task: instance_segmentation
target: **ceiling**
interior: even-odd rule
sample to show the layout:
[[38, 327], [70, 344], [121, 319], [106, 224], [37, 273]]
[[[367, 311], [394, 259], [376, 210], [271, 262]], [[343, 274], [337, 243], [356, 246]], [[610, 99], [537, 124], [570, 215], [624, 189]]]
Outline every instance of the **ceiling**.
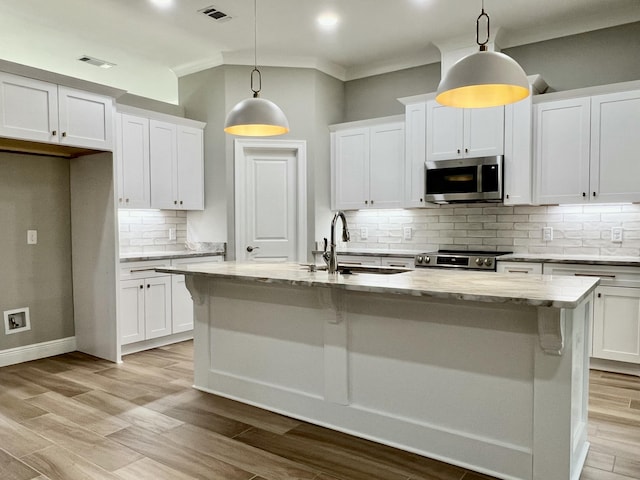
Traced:
[[[253, 60], [254, 25], [253, 2], [249, 0], [173, 0], [173, 5], [159, 7], [150, 0], [0, 0], [0, 58], [124, 89], [136, 94], [177, 104], [177, 77], [222, 64], [251, 64]], [[440, 61], [440, 47], [446, 44], [471, 45], [475, 43], [475, 21], [481, 9], [481, 0], [258, 0], [257, 35], [259, 65], [314, 67], [343, 80], [347, 80]], [[505, 48], [640, 20], [640, 0], [485, 0], [485, 8], [491, 19], [492, 35], [500, 48]], [[114, 68], [105, 70], [77, 61], [84, 54], [116, 64]], [[218, 22], [197, 11], [211, 5], [233, 18]], [[316, 18], [323, 13], [335, 13], [340, 19], [333, 28], [320, 28]]]

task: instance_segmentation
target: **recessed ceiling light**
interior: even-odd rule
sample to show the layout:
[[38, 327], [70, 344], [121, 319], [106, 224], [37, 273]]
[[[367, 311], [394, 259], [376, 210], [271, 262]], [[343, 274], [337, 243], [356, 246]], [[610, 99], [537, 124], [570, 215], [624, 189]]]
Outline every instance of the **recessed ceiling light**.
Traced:
[[327, 28], [331, 28], [337, 25], [339, 20], [337, 15], [336, 15], [332, 13], [326, 13], [321, 15], [317, 18], [318, 24], [322, 27]]
[[150, 0], [152, 4], [160, 8], [165, 9], [170, 7], [174, 5], [174, 0]]

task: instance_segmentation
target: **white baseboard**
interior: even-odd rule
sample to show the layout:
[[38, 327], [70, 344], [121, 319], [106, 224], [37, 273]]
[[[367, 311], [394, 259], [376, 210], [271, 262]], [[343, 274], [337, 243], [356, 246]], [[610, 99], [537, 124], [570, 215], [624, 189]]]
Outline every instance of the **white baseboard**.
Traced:
[[603, 359], [591, 358], [590, 361], [590, 369], [599, 370], [630, 375], [640, 376], [640, 365], [624, 362], [615, 361]]
[[11, 365], [24, 362], [72, 352], [77, 349], [76, 340], [76, 336], [51, 341], [3, 350], [0, 351], [0, 367]]
[[193, 329], [185, 332], [174, 334], [134, 343], [123, 345], [121, 347], [121, 355], [125, 355], [164, 346], [171, 344], [193, 339]]

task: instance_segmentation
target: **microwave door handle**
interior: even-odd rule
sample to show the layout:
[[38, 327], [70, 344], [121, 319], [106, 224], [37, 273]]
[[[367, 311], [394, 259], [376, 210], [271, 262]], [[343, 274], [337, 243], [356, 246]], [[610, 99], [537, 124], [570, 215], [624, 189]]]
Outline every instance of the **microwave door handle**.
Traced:
[[477, 170], [477, 187], [476, 191], [480, 193], [480, 192], [484, 191], [482, 189], [482, 179], [483, 181], [482, 174], [482, 165], [480, 164], [476, 166]]

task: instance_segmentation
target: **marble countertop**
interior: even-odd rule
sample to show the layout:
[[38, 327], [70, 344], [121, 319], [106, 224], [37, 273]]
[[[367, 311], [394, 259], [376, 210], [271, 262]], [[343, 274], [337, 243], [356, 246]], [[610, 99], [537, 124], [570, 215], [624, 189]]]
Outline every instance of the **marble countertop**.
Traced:
[[120, 263], [165, 259], [171, 259], [212, 256], [226, 255], [224, 251], [197, 251], [186, 250], [182, 251], [173, 251], [151, 252], [138, 253], [120, 254]]
[[562, 308], [575, 308], [600, 283], [597, 277], [570, 277], [502, 274], [493, 272], [451, 271], [436, 269], [423, 269], [388, 275], [365, 273], [358, 273], [350, 275], [330, 274], [325, 271], [310, 272], [308, 266], [292, 263], [251, 263], [225, 262], [217, 264], [190, 264], [173, 267], [157, 268], [159, 272], [213, 277], [239, 280], [248, 282], [284, 284], [299, 286], [336, 288], [355, 291], [428, 297], [435, 298]]
[[498, 257], [498, 261], [528, 262], [541, 263], [555, 263], [572, 264], [595, 265], [618, 266], [640, 266], [640, 257], [626, 256], [607, 256], [585, 255], [538, 254], [521, 253], [515, 253]]

